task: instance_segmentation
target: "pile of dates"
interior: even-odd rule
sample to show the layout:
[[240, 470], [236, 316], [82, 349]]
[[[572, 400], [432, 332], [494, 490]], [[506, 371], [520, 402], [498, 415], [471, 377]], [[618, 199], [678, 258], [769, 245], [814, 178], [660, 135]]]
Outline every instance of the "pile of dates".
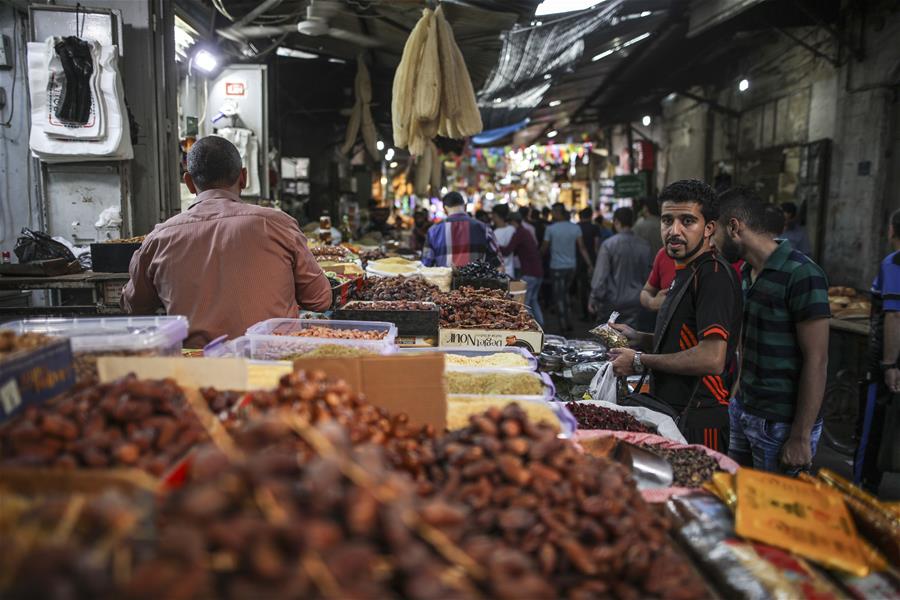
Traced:
[[310, 424], [334, 422], [346, 428], [350, 441], [355, 445], [369, 442], [383, 446], [391, 464], [417, 478], [424, 477], [424, 468], [434, 462], [433, 450], [430, 441], [436, 436], [432, 426], [413, 426], [403, 412], [393, 415], [357, 396], [346, 382], [330, 380], [323, 371], [304, 371], [300, 370], [284, 376], [275, 390], [254, 392], [248, 395], [240, 409], [230, 414], [224, 425], [246, 451], [256, 451], [265, 447], [279, 446], [297, 452], [304, 459], [313, 455], [312, 448], [303, 440], [290, 432], [282, 422], [269, 420], [243, 427], [245, 423], [279, 410], [284, 410]]
[[0, 330], [0, 362], [19, 352], [33, 350], [47, 345], [53, 342], [54, 338], [41, 334], [33, 333], [18, 334], [9, 330]]
[[[406, 598], [427, 600], [480, 597], [526, 598], [522, 582], [538, 576], [503, 567], [517, 552], [504, 549], [498, 540], [476, 536], [461, 546], [467, 528], [467, 508], [437, 499], [421, 499], [408, 479], [391, 468], [376, 445], [352, 446], [344, 430], [328, 423], [315, 431], [330, 441], [330, 450], [300, 463], [295, 454], [277, 446], [230, 463], [215, 447], [199, 450], [187, 484], [169, 496], [162, 507], [162, 527], [156, 558], [139, 566], [121, 597], [135, 599], [180, 598]], [[544, 582], [542, 597], [553, 597], [552, 588]]]
[[344, 310], [365, 311], [433, 311], [437, 308], [433, 303], [417, 301], [353, 301], [344, 306]]
[[524, 305], [508, 299], [508, 294], [501, 290], [487, 290], [464, 287], [445, 293], [436, 294], [434, 300], [441, 308], [440, 326], [444, 328], [469, 328], [522, 330], [537, 330], [537, 324]]
[[488, 279], [510, 279], [506, 273], [499, 271], [488, 263], [483, 261], [475, 261], [461, 267], [455, 268], [454, 275], [461, 279], [483, 280]]
[[368, 278], [368, 287], [358, 295], [358, 299], [365, 301], [431, 301], [439, 291], [438, 287], [426, 282], [422, 277], [386, 277], [382, 278]]
[[[422, 493], [464, 503], [472, 510], [471, 520], [480, 534], [500, 539], [531, 557], [538, 565], [537, 573], [554, 583], [557, 597], [582, 598], [699, 598], [708, 596], [703, 583], [686, 560], [674, 550], [667, 537], [668, 521], [645, 503], [622, 465], [580, 453], [571, 442], [557, 438], [554, 428], [529, 421], [519, 405], [511, 404], [470, 418], [470, 426], [451, 433], [436, 441], [436, 462], [428, 469], [430, 484], [420, 486]], [[539, 597], [523, 590], [522, 597]]]
[[76, 393], [62, 397], [55, 402], [26, 408], [21, 414], [0, 428], [0, 455], [4, 464], [11, 466], [32, 466], [70, 468], [87, 467], [93, 468], [134, 467], [141, 468], [155, 476], [160, 476], [193, 446], [207, 438], [206, 432], [188, 404], [180, 387], [172, 380], [139, 380], [132, 375], [112, 383], [82, 386]]

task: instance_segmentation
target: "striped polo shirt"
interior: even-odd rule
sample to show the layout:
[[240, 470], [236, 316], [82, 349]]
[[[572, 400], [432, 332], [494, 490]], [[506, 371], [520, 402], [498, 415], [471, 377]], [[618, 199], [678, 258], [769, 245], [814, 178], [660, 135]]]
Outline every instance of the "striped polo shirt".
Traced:
[[743, 365], [741, 379], [741, 404], [746, 412], [774, 421], [789, 422], [793, 420], [796, 405], [803, 359], [796, 335], [796, 324], [807, 320], [830, 317], [826, 277], [822, 269], [805, 255], [794, 249], [788, 241], [781, 241], [754, 282], [751, 276], [751, 265], [745, 264], [742, 271], [742, 285], [744, 294]]

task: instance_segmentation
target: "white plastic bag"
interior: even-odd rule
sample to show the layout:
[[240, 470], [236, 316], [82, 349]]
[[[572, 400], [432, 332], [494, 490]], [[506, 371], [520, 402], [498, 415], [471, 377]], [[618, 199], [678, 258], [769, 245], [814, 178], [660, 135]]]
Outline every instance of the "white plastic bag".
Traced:
[[591, 381], [589, 387], [589, 394], [593, 400], [607, 402], [615, 405], [617, 395], [617, 381], [613, 372], [612, 363], [608, 362], [601, 366]]

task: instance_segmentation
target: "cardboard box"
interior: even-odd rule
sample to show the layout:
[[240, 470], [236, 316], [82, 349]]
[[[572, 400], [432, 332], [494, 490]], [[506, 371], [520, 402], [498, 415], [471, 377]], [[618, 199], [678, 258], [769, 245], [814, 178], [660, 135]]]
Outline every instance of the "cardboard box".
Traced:
[[511, 295], [512, 299], [521, 304], [525, 304], [525, 293], [527, 290], [527, 284], [523, 281], [511, 281], [509, 284], [509, 292]]
[[70, 341], [66, 339], [62, 339], [32, 351], [18, 353], [0, 364], [0, 423], [18, 412], [28, 405], [41, 403], [71, 388], [76, 381]]
[[297, 368], [323, 370], [331, 377], [342, 379], [348, 383], [355, 392], [362, 394], [372, 403], [393, 413], [405, 412], [413, 425], [430, 424], [438, 431], [443, 431], [446, 427], [447, 408], [446, 389], [444, 378], [444, 358], [440, 353], [408, 356], [402, 355], [331, 359], [297, 359], [294, 364]]
[[[325, 372], [332, 378], [345, 380], [355, 392], [363, 395], [375, 405], [394, 413], [405, 412], [413, 424], [431, 424], [440, 432], [445, 428], [447, 407], [443, 355], [400, 356], [399, 355], [330, 359], [299, 359], [294, 363], [295, 367], [310, 370], [317, 369]], [[98, 360], [99, 379], [105, 383], [134, 372], [140, 378], [156, 379], [170, 377], [183, 386], [191, 388], [212, 387], [223, 390], [245, 390], [257, 387], [274, 387], [281, 375], [291, 370], [289, 363], [259, 363], [236, 358], [103, 357]]]
[[481, 329], [448, 329], [442, 328], [439, 332], [439, 347], [475, 348], [486, 349], [508, 346], [522, 347], [534, 354], [540, 353], [543, 346], [544, 334], [542, 330], [528, 331], [495, 330]]

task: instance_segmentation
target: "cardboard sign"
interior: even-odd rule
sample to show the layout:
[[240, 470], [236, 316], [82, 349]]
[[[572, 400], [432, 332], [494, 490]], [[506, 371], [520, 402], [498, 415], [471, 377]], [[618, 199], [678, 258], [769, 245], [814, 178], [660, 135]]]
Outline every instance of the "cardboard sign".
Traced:
[[839, 493], [825, 489], [817, 489], [814, 485], [800, 480], [751, 469], [743, 468], [737, 472], [737, 504], [735, 528], [739, 536], [788, 550], [826, 566], [863, 577], [869, 569], [861, 548], [854, 523]]
[[296, 368], [309, 370], [316, 369], [326, 372], [330, 377], [346, 381], [355, 392], [362, 394], [372, 403], [393, 413], [403, 412], [409, 416], [410, 423], [416, 425], [431, 424], [438, 432], [446, 429], [447, 409], [446, 387], [444, 381], [444, 358], [439, 352], [431, 354], [380, 356], [351, 358], [317, 359], [297, 359], [294, 364]]
[[42, 403], [72, 387], [75, 383], [75, 374], [70, 341], [66, 338], [28, 352], [22, 352], [0, 363], [0, 423], [29, 405]]

